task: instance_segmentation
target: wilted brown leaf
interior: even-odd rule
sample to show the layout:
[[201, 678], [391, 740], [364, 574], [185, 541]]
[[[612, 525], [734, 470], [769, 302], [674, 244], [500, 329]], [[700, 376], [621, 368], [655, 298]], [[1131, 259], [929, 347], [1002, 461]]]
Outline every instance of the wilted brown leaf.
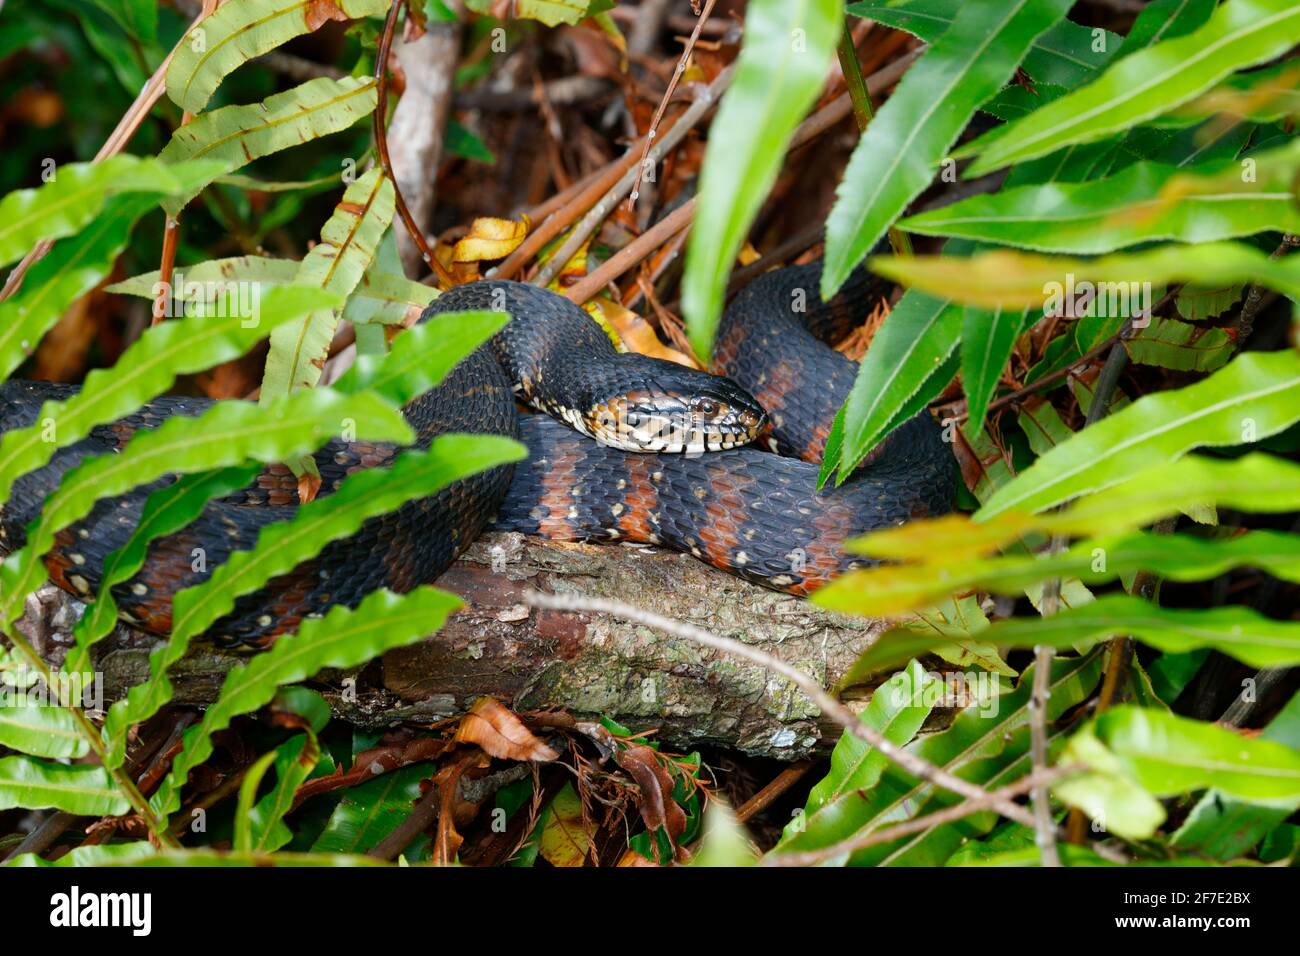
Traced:
[[631, 745], [617, 753], [615, 759], [634, 779], [641, 791], [639, 809], [644, 822], [652, 833], [661, 829], [665, 831], [674, 850], [678, 852], [678, 840], [686, 828], [687, 820], [684, 811], [672, 800], [673, 784], [672, 778], [653, 749], [644, 745]]
[[456, 828], [457, 822], [468, 822], [479, 809], [461, 798], [459, 783], [465, 772], [476, 767], [486, 767], [491, 759], [483, 752], [469, 752], [440, 769], [433, 779], [433, 783], [438, 789], [439, 811], [434, 845], [431, 856], [434, 865], [452, 865], [464, 840]]
[[461, 721], [454, 738], [458, 742], [475, 743], [491, 756], [506, 759], [546, 762], [557, 759], [558, 753], [537, 739], [520, 721], [516, 715], [493, 698], [485, 696], [479, 698]]
[[350, 17], [332, 0], [309, 0], [304, 9], [304, 18], [308, 31], [314, 31], [330, 20], [347, 21]]

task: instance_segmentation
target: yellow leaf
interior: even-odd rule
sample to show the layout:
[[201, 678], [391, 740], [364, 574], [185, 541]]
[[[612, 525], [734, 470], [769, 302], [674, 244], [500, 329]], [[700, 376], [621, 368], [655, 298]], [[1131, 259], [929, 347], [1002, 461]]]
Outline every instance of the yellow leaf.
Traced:
[[510, 254], [524, 239], [528, 233], [530, 224], [526, 215], [521, 222], [489, 217], [476, 218], [471, 225], [469, 233], [455, 244], [452, 257], [455, 263], [467, 263], [501, 259]]
[[607, 296], [601, 296], [587, 304], [588, 310], [608, 332], [612, 330], [622, 341], [627, 350], [667, 360], [691, 368], [700, 369], [699, 365], [693, 358], [662, 343], [651, 325], [639, 314], [628, 309]]

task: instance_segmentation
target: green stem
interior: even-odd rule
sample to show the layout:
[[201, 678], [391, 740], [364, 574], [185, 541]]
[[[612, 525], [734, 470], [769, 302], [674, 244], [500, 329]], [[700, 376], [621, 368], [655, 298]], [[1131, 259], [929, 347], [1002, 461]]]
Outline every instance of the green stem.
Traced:
[[[849, 24], [846, 20], [837, 48], [838, 59], [850, 98], [856, 122], [860, 131], [864, 133], [875, 112], [866, 82], [861, 69]], [[896, 255], [911, 255], [913, 251], [909, 237], [899, 229], [891, 226], [888, 231], [890, 243]]]
[[[107, 753], [100, 731], [79, 706], [63, 700], [63, 695], [54, 693], [55, 683], [51, 669], [35, 650], [15, 628], [5, 627], [2, 632], [22, 655], [28, 665], [37, 671], [54, 698], [71, 712], [78, 729], [100, 761], [101, 765], [107, 767]], [[122, 766], [109, 771], [115, 783], [158, 840], [165, 846], [178, 849], [180, 845], [171, 835]]]

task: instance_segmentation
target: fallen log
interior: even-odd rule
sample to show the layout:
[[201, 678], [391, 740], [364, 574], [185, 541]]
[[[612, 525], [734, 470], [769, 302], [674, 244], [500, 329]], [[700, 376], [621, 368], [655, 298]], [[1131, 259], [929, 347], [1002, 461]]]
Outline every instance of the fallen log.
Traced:
[[[370, 729], [402, 722], [430, 723], [463, 713], [478, 696], [491, 694], [521, 712], [561, 708], [583, 719], [604, 715], [636, 729], [657, 728], [659, 738], [681, 748], [709, 742], [764, 756], [793, 760], [830, 746], [840, 733], [796, 687], [757, 666], [641, 626], [596, 613], [577, 614], [526, 607], [522, 597], [527, 589], [605, 597], [653, 610], [756, 646], [809, 672], [826, 686], [832, 685], [881, 630], [881, 623], [822, 611], [804, 601], [757, 587], [680, 554], [647, 547], [562, 544], [511, 534], [489, 534], [480, 539], [435, 583], [468, 601], [440, 632], [419, 643], [390, 652], [356, 672], [323, 672], [313, 681], [339, 717]], [[105, 701], [112, 701], [148, 675], [147, 657], [159, 639], [122, 626], [96, 648], [96, 670], [103, 675]], [[170, 672], [177, 703], [202, 706], [213, 701], [228, 669], [247, 655], [199, 642]], [[73, 598], [49, 587], [29, 600], [29, 614], [21, 626], [46, 657], [56, 661], [70, 641], [70, 628], [80, 610]]]

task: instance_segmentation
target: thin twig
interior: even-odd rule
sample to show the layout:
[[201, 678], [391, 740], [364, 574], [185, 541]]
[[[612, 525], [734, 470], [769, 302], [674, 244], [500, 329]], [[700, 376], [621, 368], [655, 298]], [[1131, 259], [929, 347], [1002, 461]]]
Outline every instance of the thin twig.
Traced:
[[535, 219], [545, 217], [509, 256], [487, 274], [492, 278], [512, 279], [545, 245], [566, 228], [610, 190], [638, 159], [635, 145], [621, 156], [582, 180], [543, 203], [529, 213]]
[[619, 202], [630, 193], [643, 173], [644, 162], [658, 163], [668, 151], [676, 147], [686, 135], [714, 106], [731, 81], [735, 68], [733, 64], [724, 69], [698, 96], [667, 132], [652, 145], [644, 161], [634, 165], [623, 174], [614, 185], [587, 213], [574, 227], [568, 238], [540, 269], [532, 283], [541, 286], [547, 286], [581, 248]]
[[743, 824], [768, 807], [808, 773], [815, 763], [811, 760], [804, 760], [792, 764], [737, 809], [735, 818]]
[[[989, 798], [988, 791], [957, 776], [896, 745], [879, 731], [863, 722], [847, 707], [828, 693], [818, 682], [802, 671], [769, 654], [735, 640], [722, 637], [695, 625], [669, 618], [619, 601], [568, 594], [555, 595], [530, 590], [525, 592], [524, 601], [531, 606], [562, 611], [603, 613], [646, 626], [750, 661], [789, 680], [802, 691], [831, 719], [916, 777], [969, 799]], [[1011, 819], [1028, 826], [1034, 826], [1033, 817], [1024, 808], [1008, 799], [995, 799], [988, 805]]]
[[1254, 683], [1253, 693], [1248, 700], [1245, 694], [1238, 694], [1220, 718], [1218, 722], [1233, 727], [1244, 726], [1257, 704], [1292, 670], [1286, 667], [1260, 669], [1251, 679]]
[[[1035, 670], [1029, 706], [1032, 772], [1040, 780], [1030, 788], [1036, 844], [1039, 850], [1043, 867], [1060, 867], [1061, 863], [1056, 841], [1056, 829], [1051, 816], [1049, 788], [1042, 780], [1042, 775], [1048, 768], [1048, 754], [1046, 717], [1050, 693], [1050, 674], [1054, 654], [1051, 646], [1041, 645], [1035, 648]], [[1059, 596], [1059, 579], [1056, 579], [1057, 588], [1049, 603], [1048, 588], [1043, 589], [1042, 612], [1044, 619], [1054, 613]]]
[[[697, 206], [697, 197], [692, 197], [605, 263], [596, 271], [565, 292], [568, 297], [579, 303], [586, 301], [608, 283], [639, 262], [688, 226]], [[792, 137], [790, 151], [800, 147], [826, 131], [850, 113], [851, 104], [847, 93], [821, 109], [798, 127]], [[906, 67], [906, 63], [896, 61], [871, 76], [867, 85], [882, 89], [896, 81]], [[794, 239], [803, 249], [821, 233], [819, 228], [809, 236], [801, 235]], [[603, 205], [617, 190], [617, 186], [598, 203]], [[610, 207], [619, 200], [614, 197]], [[552, 262], [560, 257], [558, 252]]]
[[[1235, 323], [1236, 338], [1238, 345], [1245, 343], [1253, 333], [1254, 320], [1264, 301], [1266, 290], [1259, 283], [1252, 283], [1248, 288], [1242, 308]], [[1282, 241], [1269, 257], [1274, 261], [1284, 253], [1295, 249], [1300, 243], [1300, 236], [1288, 233], [1283, 236]]]
[[[644, 171], [652, 144], [657, 134], [658, 126], [684, 72], [688, 61], [699, 38], [702, 27], [708, 21], [717, 0], [706, 0], [695, 26], [680, 56], [668, 85], [651, 119], [638, 165]], [[629, 210], [634, 210], [640, 194], [638, 186], [634, 186], [628, 198]], [[637, 183], [643, 180], [638, 176]]]
[[440, 788], [436, 786], [430, 789], [415, 805], [411, 813], [392, 831], [368, 851], [366, 855], [379, 859], [392, 860], [417, 836], [431, 825], [439, 817], [440, 803]]
[[[179, 238], [179, 229], [180, 211], [174, 216], [168, 214], [165, 218], [164, 231], [161, 252], [158, 288], [159, 292], [152, 305], [151, 326], [157, 326], [167, 317], [172, 299], [172, 287], [176, 254]], [[185, 118], [191, 116], [187, 111]]]
[[373, 128], [378, 160], [385, 175], [393, 185], [395, 206], [413, 242], [427, 266], [435, 273], [444, 284], [451, 285], [452, 279], [438, 262], [406, 204], [393, 172], [386, 137], [387, 87], [387, 64], [397, 17], [404, 4], [399, 0], [394, 0], [386, 18], [380, 39], [375, 68], [375, 76], [377, 83], [377, 104], [373, 116]]
[[599, 292], [609, 282], [637, 264], [690, 225], [695, 210], [696, 198], [692, 197], [592, 272], [565, 291], [565, 295], [578, 304], [584, 303]]

